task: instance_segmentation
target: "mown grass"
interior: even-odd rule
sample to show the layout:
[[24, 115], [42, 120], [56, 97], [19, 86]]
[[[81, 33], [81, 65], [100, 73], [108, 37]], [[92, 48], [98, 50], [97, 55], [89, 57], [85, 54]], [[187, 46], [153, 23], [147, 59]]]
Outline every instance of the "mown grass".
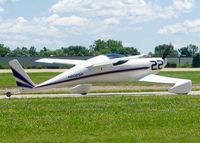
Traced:
[[[182, 78], [193, 80], [191, 81], [195, 84], [200, 84], [200, 71], [189, 71], [191, 72], [183, 71], [176, 71], [172, 72], [160, 72], [159, 75], [167, 76], [171, 77]], [[11, 73], [0, 73], [0, 88], [11, 88], [16, 87], [15, 81]], [[29, 73], [30, 76], [32, 80], [36, 83], [40, 83], [49, 79], [59, 74], [60, 73]], [[144, 82], [126, 82], [122, 83], [105, 83], [93, 84], [96, 85], [104, 86], [111, 85], [119, 85], [123, 86], [134, 85], [142, 86], [142, 85], [146, 86], [159, 85], [161, 84], [148, 83]]]
[[200, 126], [200, 98], [193, 96], [179, 96], [157, 97], [95, 97], [73, 98], [47, 99], [25, 99], [21, 100], [13, 99], [0, 101], [0, 143], [6, 143], [10, 142], [14, 143], [33, 142], [31, 143], [42, 142], [100, 142], [104, 143], [109, 142], [115, 143], [128, 142], [132, 143], [137, 142], [150, 142], [154, 143], [173, 142], [182, 143], [195, 142], [199, 142], [200, 138], [199, 132]]
[[160, 72], [159, 75], [161, 75], [171, 77], [180, 78], [189, 79], [195, 84], [200, 84], [200, 71], [175, 71], [169, 72], [165, 71], [167, 72]]
[[[14, 79], [12, 73], [0, 73], [0, 88], [9, 88], [16, 87], [16, 84]], [[49, 72], [51, 73], [28, 73], [28, 74], [32, 80], [36, 83], [40, 83], [49, 79], [59, 74], [60, 73], [53, 73]]]

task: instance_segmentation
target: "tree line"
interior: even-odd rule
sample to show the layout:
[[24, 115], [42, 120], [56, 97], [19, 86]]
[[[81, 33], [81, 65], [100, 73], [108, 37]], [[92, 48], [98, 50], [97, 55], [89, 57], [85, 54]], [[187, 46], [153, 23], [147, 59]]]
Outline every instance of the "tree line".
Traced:
[[[43, 49], [39, 51], [33, 46], [29, 48], [25, 47], [17, 47], [16, 49], [12, 50], [8, 47], [7, 48], [4, 44], [0, 44], [0, 56], [3, 57], [17, 57], [38, 56], [46, 57], [51, 56], [94, 56], [102, 54], [112, 53], [116, 53], [126, 55], [136, 55], [140, 54], [140, 53], [137, 48], [133, 47], [124, 47], [121, 41], [111, 40], [106, 40], [108, 41], [102, 40], [95, 40], [94, 43], [87, 48], [86, 47], [77, 45], [78, 46], [61, 47], [60, 49], [52, 50], [49, 49], [45, 47], [43, 47]], [[170, 54], [169, 52], [169, 57], [180, 57], [178, 56], [185, 57], [192, 57], [196, 54], [200, 52], [197, 46], [192, 44], [189, 45], [176, 50], [172, 44], [163, 44], [155, 47], [154, 53], [150, 52], [149, 55], [154, 57], [158, 57], [162, 56], [163, 53], [166, 48], [170, 47], [171, 49]]]
[[[136, 55], [140, 54], [140, 53], [137, 48], [133, 47], [124, 47], [121, 41], [113, 40], [107, 40], [107, 41], [98, 39], [100, 40], [93, 41], [95, 42], [87, 48], [87, 47], [82, 46], [78, 45], [76, 46], [62, 47], [59, 49], [53, 50], [47, 49], [49, 48], [44, 47], [39, 52], [33, 45], [29, 48], [25, 47], [17, 47], [16, 49], [12, 50], [8, 47], [7, 48], [4, 44], [0, 44], [0, 57], [17, 57], [38, 56], [42, 57], [57, 56], [96, 56], [102, 54], [112, 53], [116, 53], [124, 55]], [[149, 55], [153, 57], [161, 57], [165, 49], [169, 47], [171, 50], [168, 56], [171, 57], [193, 57], [193, 63], [195, 67], [200, 66], [200, 54], [198, 46], [194, 45], [195, 44], [190, 44], [177, 50], [174, 47], [171, 43], [169, 44], [165, 44], [159, 45], [155, 47], [154, 52], [150, 52]]]
[[39, 51], [33, 46], [29, 47], [31, 48], [24, 47], [20, 48], [20, 47], [15, 48], [17, 49], [11, 50], [8, 46], [7, 48], [4, 44], [0, 44], [0, 56], [3, 57], [18, 57], [37, 56], [47, 57], [50, 56], [94, 56], [102, 54], [113, 53], [117, 53], [125, 55], [137, 55], [141, 53], [135, 48], [133, 47], [124, 47], [121, 41], [111, 40], [103, 41], [105, 40], [96, 40], [92, 45], [87, 48], [86, 47], [77, 45], [78, 46], [61, 47], [60, 49], [52, 50], [49, 49], [45, 47], [43, 47], [43, 49]]

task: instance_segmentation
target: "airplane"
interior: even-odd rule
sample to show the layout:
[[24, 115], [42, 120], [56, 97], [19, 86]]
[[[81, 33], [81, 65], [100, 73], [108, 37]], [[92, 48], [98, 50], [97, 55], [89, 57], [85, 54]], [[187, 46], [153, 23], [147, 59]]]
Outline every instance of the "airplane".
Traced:
[[7, 98], [14, 94], [17, 94], [27, 92], [32, 92], [44, 90], [49, 89], [56, 87], [64, 86], [73, 87], [69, 90], [74, 93], [85, 95], [89, 92], [93, 83], [122, 82], [140, 81], [147, 82], [161, 83], [174, 84], [174, 86], [168, 89], [169, 92], [177, 94], [187, 94], [191, 91], [192, 85], [191, 80], [166, 77], [157, 75], [155, 75], [167, 65], [167, 56], [170, 50], [169, 48], [164, 51], [162, 58], [155, 58], [151, 58], [146, 55], [126, 56], [121, 55], [113, 53], [105, 55], [101, 55], [93, 57], [87, 60], [58, 59], [44, 58], [38, 60], [35, 62], [46, 63], [52, 63], [73, 65], [75, 66], [58, 75], [44, 82], [39, 84], [35, 84], [26, 73], [20, 64], [17, 60], [13, 60], [9, 62], [10, 67], [13, 73], [17, 85], [19, 89], [18, 93], [6, 92]]

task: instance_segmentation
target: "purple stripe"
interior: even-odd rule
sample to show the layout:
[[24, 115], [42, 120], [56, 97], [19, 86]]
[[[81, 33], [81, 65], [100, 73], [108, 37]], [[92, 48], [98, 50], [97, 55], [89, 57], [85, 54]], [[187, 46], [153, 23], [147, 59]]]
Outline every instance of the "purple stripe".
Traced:
[[33, 87], [33, 85], [26, 79], [18, 72], [14, 69], [15, 68], [10, 67], [12, 71], [14, 76], [19, 79], [28, 84], [28, 85]]
[[150, 67], [138, 67], [140, 68], [135, 68], [120, 70], [118, 70], [105, 72], [94, 74], [84, 76], [72, 79], [68, 79], [63, 81], [56, 82], [44, 85], [36, 87], [37, 88], [48, 86], [55, 85], [53, 84], [58, 84], [68, 82], [82, 79], [91, 77], [103, 75], [108, 74], [118, 73], [131, 71], [140, 70], [147, 69]]
[[29, 88], [33, 88], [33, 87], [26, 85], [17, 81], [16, 80], [17, 86], [22, 87]]

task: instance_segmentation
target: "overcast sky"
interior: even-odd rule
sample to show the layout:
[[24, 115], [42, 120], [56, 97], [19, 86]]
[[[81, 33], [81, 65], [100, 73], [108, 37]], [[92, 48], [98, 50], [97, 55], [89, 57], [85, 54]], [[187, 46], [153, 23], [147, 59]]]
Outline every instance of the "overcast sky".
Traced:
[[125, 46], [133, 46], [143, 53], [147, 53], [153, 50], [156, 45], [165, 43], [167, 44], [171, 42], [177, 48], [192, 43], [200, 46], [200, 1], [190, 0], [0, 0], [0, 42], [15, 49], [18, 46], [36, 46], [38, 50], [45, 46], [52, 49], [56, 49], [62, 46], [66, 47], [70, 45], [83, 45], [87, 47], [93, 43], [97, 39], [113, 39], [122, 41]]

